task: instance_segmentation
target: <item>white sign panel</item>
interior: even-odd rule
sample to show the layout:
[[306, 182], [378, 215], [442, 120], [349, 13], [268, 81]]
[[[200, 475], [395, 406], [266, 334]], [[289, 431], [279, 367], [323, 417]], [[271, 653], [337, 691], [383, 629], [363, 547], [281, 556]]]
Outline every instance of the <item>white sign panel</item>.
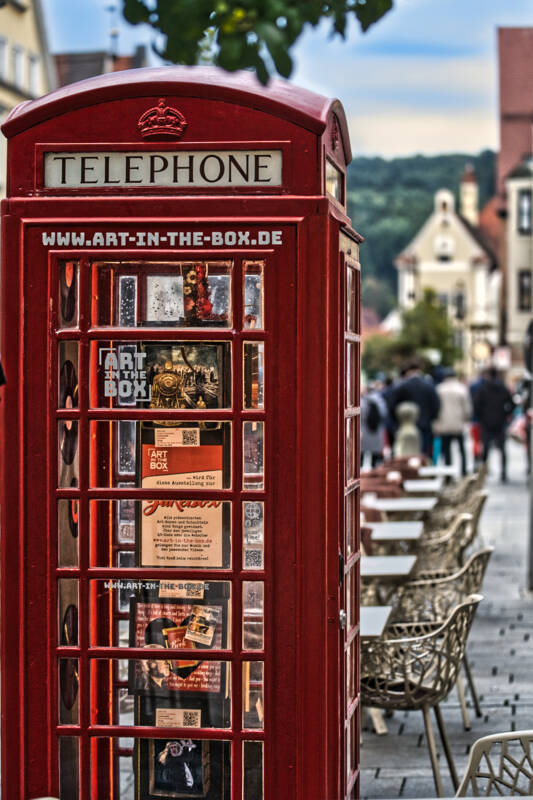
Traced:
[[282, 150], [209, 150], [205, 151], [125, 152], [45, 152], [44, 157], [44, 170], [45, 188], [177, 187], [241, 187], [282, 186]]

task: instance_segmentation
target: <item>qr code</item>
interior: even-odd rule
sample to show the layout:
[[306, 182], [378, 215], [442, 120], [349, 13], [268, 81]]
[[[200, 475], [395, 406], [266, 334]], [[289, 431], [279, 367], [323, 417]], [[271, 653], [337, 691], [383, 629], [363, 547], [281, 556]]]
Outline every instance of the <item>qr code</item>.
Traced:
[[200, 717], [200, 711], [195, 710], [189, 711], [184, 709], [183, 714], [182, 727], [200, 727], [201, 722]]
[[197, 446], [199, 442], [199, 429], [182, 429], [182, 446]]
[[246, 549], [244, 552], [244, 569], [263, 569], [263, 555], [262, 550], [258, 549]]

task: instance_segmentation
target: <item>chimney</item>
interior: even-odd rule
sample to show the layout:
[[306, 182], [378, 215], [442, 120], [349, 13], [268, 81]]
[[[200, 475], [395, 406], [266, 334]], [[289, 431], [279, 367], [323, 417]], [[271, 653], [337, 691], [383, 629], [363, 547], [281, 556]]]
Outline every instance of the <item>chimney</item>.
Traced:
[[478, 195], [478, 184], [473, 165], [471, 163], [467, 163], [461, 178], [460, 187], [460, 213], [473, 227], [477, 227], [479, 222]]

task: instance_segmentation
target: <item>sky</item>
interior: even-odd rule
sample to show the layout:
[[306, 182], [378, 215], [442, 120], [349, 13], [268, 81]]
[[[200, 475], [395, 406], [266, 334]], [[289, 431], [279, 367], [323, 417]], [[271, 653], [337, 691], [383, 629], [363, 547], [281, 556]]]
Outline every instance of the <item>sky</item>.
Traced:
[[[341, 100], [347, 112], [353, 155], [379, 155], [387, 157], [454, 152], [476, 153], [487, 148], [498, 149], [498, 119], [496, 31], [499, 26], [533, 26], [533, 0], [395, 0], [394, 9], [363, 34], [355, 21], [351, 23], [345, 40], [331, 36], [327, 24], [306, 32], [292, 52], [296, 66], [291, 80], [298, 85]], [[122, 0], [42, 0], [51, 50], [57, 52], [104, 49], [110, 45], [110, 29], [118, 28], [118, 51], [122, 54], [132, 52], [138, 43], [151, 44], [154, 34], [148, 26], [129, 26], [121, 18]], [[156, 56], [151, 55], [151, 63], [158, 63]]]

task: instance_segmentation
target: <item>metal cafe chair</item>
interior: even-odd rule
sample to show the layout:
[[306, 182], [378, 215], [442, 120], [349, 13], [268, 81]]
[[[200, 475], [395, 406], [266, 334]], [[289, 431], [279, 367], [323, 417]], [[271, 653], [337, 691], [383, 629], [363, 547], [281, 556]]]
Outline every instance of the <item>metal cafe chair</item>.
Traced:
[[470, 544], [474, 535], [472, 529], [473, 515], [466, 513], [460, 513], [453, 520], [447, 529], [443, 531], [441, 535], [429, 538], [423, 538], [419, 543], [417, 550], [417, 561], [415, 567], [415, 573], [418, 577], [421, 573], [438, 569], [456, 569], [462, 562], [464, 551]]
[[455, 504], [448, 507], [440, 508], [435, 507], [426, 517], [424, 527], [424, 535], [428, 538], [438, 536], [443, 527], [449, 525], [459, 511], [467, 513], [472, 513], [475, 517], [475, 528], [474, 537], [477, 533], [477, 526], [483, 506], [488, 496], [488, 491], [472, 491], [461, 503]]
[[[416, 622], [445, 620], [452, 609], [470, 595], [480, 592], [487, 565], [494, 548], [487, 547], [472, 555], [466, 564], [458, 571], [446, 573], [443, 569], [425, 573], [416, 579], [403, 584], [393, 599], [393, 609], [390, 622]], [[469, 662], [465, 651], [463, 665], [476, 715], [481, 718], [482, 713]], [[458, 674], [457, 687], [465, 730], [470, 730], [470, 725], [462, 681]]]
[[390, 710], [422, 710], [437, 795], [442, 798], [443, 790], [434, 736], [429, 711], [433, 708], [455, 790], [459, 783], [439, 704], [445, 699], [454, 685], [463, 659], [467, 638], [477, 606], [482, 598], [480, 594], [470, 596], [455, 608], [445, 622], [399, 623], [389, 626], [386, 637], [376, 640], [361, 641], [361, 700], [365, 705]]
[[533, 792], [533, 757], [531, 751], [531, 746], [533, 739], [533, 729], [489, 735], [479, 739], [472, 746], [465, 775], [456, 793], [456, 797], [475, 796], [531, 796]]

